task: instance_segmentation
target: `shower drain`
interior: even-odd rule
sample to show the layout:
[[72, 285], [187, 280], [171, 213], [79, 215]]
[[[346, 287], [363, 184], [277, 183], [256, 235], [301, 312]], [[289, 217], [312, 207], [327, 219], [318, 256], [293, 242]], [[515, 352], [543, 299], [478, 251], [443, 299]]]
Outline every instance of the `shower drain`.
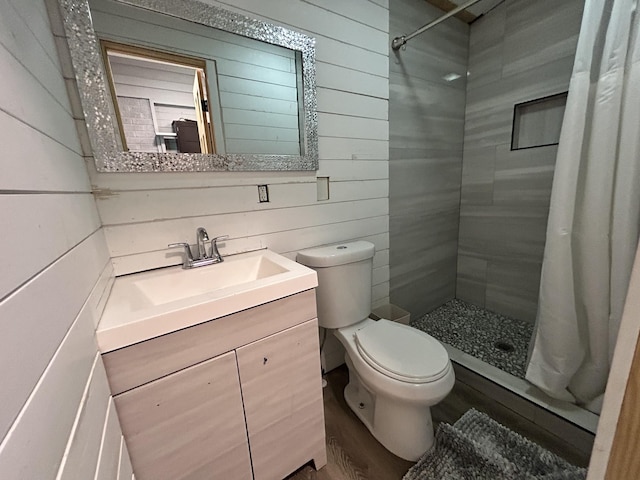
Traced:
[[504, 352], [512, 352], [515, 348], [514, 346], [509, 343], [501, 341], [499, 341], [494, 343], [494, 347]]

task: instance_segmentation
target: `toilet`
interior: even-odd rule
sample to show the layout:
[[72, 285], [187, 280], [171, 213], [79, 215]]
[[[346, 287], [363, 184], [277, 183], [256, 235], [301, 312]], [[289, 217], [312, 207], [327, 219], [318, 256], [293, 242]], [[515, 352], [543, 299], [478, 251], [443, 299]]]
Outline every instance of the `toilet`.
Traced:
[[313, 269], [318, 274], [318, 286], [316, 291], [319, 325], [331, 331], [345, 347], [345, 359], [349, 372], [349, 382], [344, 391], [346, 402], [377, 440], [392, 453], [406, 460], [415, 461], [434, 444], [434, 436], [430, 407], [444, 399], [453, 388], [455, 377], [447, 351], [435, 338], [414, 328], [384, 319], [376, 321], [370, 319], [373, 256], [375, 248], [371, 242], [357, 241], [339, 245], [315, 248], [298, 252], [296, 261]]

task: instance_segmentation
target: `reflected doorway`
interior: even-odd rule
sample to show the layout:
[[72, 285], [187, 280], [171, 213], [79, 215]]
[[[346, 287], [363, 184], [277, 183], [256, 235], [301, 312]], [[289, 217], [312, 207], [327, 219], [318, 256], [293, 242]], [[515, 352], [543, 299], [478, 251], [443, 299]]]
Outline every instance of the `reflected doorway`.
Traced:
[[124, 151], [148, 152], [199, 153], [217, 154], [211, 111], [211, 103], [207, 85], [206, 65], [204, 60], [129, 45], [125, 45], [102, 40], [101, 45], [111, 92], [114, 102], [121, 144]]

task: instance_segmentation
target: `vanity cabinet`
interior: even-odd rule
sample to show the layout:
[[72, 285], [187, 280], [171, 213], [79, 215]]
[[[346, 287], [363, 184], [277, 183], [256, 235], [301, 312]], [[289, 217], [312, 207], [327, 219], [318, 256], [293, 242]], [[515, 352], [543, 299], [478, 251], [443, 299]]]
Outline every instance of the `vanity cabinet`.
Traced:
[[134, 471], [138, 479], [218, 478], [243, 480], [252, 478], [250, 460], [235, 353], [230, 352], [129, 391], [115, 397], [116, 406], [131, 458], [134, 462]]
[[279, 480], [310, 461], [319, 469], [326, 464], [326, 454], [318, 334], [314, 291], [310, 290], [104, 354], [103, 359], [137, 480], [171, 479]]
[[[244, 401], [244, 408], [254, 471], [254, 479], [259, 480], [281, 479], [311, 459], [321, 460], [316, 456], [325, 449], [324, 434], [320, 437], [317, 432], [324, 432], [323, 404], [321, 388], [317, 322], [313, 320], [238, 349], [237, 357]], [[322, 465], [327, 462], [323, 458]]]

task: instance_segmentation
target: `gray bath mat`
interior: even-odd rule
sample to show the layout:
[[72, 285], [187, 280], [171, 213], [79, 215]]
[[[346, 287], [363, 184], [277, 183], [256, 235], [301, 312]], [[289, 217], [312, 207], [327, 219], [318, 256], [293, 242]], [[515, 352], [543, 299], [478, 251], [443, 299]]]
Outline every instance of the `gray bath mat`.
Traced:
[[574, 466], [559, 457], [500, 424], [481, 412], [472, 409], [467, 412], [453, 425], [441, 424], [436, 433], [435, 446], [428, 452], [408, 471], [403, 480], [482, 480], [486, 479], [499, 480], [581, 480], [586, 477], [586, 469]]

